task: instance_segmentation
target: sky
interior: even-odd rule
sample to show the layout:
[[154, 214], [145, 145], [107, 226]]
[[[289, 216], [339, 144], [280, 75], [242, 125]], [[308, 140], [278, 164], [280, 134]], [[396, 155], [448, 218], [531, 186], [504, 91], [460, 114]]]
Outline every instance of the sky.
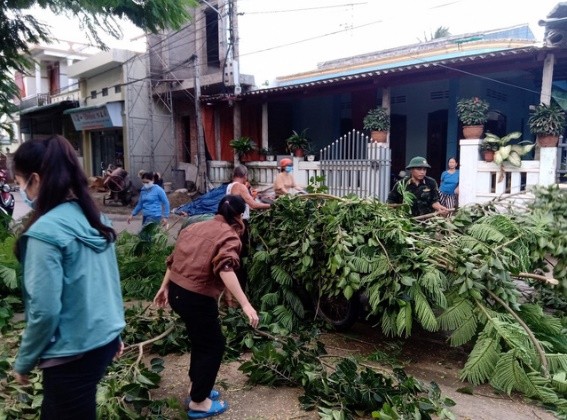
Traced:
[[[543, 40], [543, 28], [538, 25], [538, 21], [545, 18], [558, 2], [557, 0], [382, 0], [238, 0], [237, 4], [240, 45], [240, 67], [242, 73], [255, 74], [257, 85], [272, 84], [275, 77], [315, 69], [318, 62], [415, 43], [428, 38], [440, 27], [447, 27], [452, 35], [457, 35], [508, 27], [528, 23], [538, 40]], [[41, 15], [51, 26], [54, 36], [62, 40], [86, 40], [67, 18], [62, 16], [55, 17], [42, 10]], [[140, 51], [145, 46], [139, 30], [133, 24], [123, 23], [124, 37], [120, 40], [104, 37], [110, 46]]]
[[[515, 0], [307, 0], [238, 0], [241, 67], [243, 74], [247, 68], [265, 67], [257, 81], [258, 85], [264, 80], [272, 80], [275, 76], [295, 73], [316, 68], [318, 62], [415, 43], [430, 37], [439, 26], [447, 27], [452, 35], [456, 35], [502, 28], [528, 23], [538, 40], [543, 40], [543, 28], [538, 25], [538, 21], [545, 18], [559, 1], [553, 0], [521, 1]], [[266, 36], [257, 37], [259, 28]]]

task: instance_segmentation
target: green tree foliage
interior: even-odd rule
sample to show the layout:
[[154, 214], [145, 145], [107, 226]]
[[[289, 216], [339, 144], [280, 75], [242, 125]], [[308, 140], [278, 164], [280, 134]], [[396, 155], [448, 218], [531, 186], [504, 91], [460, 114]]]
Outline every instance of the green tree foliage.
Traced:
[[[122, 0], [81, 0], [75, 1], [53, 0], [2, 0], [0, 4], [0, 115], [10, 115], [16, 110], [10, 101], [19, 94], [12, 75], [13, 71], [25, 72], [32, 64], [29, 55], [29, 45], [49, 41], [49, 28], [34, 16], [28, 9], [36, 6], [59, 15], [66, 15], [71, 19], [79, 22], [80, 26], [93, 41], [100, 46], [104, 46], [99, 31], [104, 31], [117, 38], [121, 34], [120, 25], [117, 19], [122, 18], [128, 19], [141, 29], [155, 33], [169, 28], [176, 29], [190, 19], [189, 8], [197, 5], [197, 0], [146, 0], [142, 1]], [[0, 128], [11, 131], [11, 124], [1, 123]]]
[[301, 324], [309, 313], [304, 296], [343, 296], [348, 299], [361, 291], [367, 294], [370, 313], [387, 336], [409, 337], [417, 323], [427, 331], [447, 330], [451, 345], [458, 346], [470, 343], [473, 347], [460, 378], [476, 384], [487, 382], [506, 392], [519, 391], [553, 406], [560, 412], [567, 413], [566, 386], [565, 322], [546, 313], [533, 315], [534, 308], [521, 300], [517, 285], [519, 279], [542, 279], [536, 272], [551, 271], [561, 286], [551, 289], [560, 296], [567, 279], [564, 267], [567, 260], [567, 249], [565, 199], [555, 186], [537, 193], [532, 210], [502, 213], [493, 202], [461, 209], [453, 219], [439, 218], [418, 221], [410, 219], [406, 206], [393, 209], [377, 201], [354, 198], [330, 199], [322, 195], [278, 199], [269, 211], [253, 215], [251, 234], [254, 252], [250, 266], [250, 292], [257, 305], [290, 328]]

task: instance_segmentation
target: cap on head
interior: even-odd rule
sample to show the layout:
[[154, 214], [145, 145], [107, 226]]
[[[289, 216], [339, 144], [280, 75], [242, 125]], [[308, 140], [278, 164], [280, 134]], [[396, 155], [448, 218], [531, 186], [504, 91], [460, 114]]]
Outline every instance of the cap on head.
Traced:
[[291, 159], [287, 158], [284, 158], [280, 160], [280, 167], [283, 168], [287, 166], [289, 166], [293, 165], [293, 161]]
[[412, 158], [409, 163], [406, 167], [406, 169], [417, 168], [431, 168], [427, 161], [424, 157], [417, 156], [413, 158]]

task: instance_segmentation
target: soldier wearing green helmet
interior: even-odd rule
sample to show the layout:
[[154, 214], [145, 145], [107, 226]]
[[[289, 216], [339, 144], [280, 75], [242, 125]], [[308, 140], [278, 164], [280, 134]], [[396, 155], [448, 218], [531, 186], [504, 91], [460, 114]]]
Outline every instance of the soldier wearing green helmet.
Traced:
[[412, 216], [418, 216], [435, 212], [442, 214], [446, 214], [449, 210], [438, 202], [440, 198], [437, 182], [433, 178], [426, 176], [427, 169], [431, 168], [426, 159], [420, 155], [412, 158], [406, 168], [411, 174], [398, 181], [394, 185], [388, 196], [387, 202], [393, 204], [402, 204], [404, 190], [412, 194], [411, 212]]

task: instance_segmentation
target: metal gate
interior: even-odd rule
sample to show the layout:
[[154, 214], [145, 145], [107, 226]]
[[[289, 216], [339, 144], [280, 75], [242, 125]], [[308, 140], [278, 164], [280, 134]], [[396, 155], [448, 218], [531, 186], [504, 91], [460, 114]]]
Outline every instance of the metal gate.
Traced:
[[567, 139], [561, 135], [559, 142], [557, 152], [557, 183], [567, 183]]
[[381, 201], [386, 201], [390, 186], [391, 156], [391, 150], [384, 144], [372, 142], [369, 137], [358, 131], [354, 130], [336, 140], [328, 146], [320, 150], [320, 161], [322, 173], [325, 178], [325, 182], [330, 194], [341, 196], [352, 194], [362, 198], [373, 197]]

